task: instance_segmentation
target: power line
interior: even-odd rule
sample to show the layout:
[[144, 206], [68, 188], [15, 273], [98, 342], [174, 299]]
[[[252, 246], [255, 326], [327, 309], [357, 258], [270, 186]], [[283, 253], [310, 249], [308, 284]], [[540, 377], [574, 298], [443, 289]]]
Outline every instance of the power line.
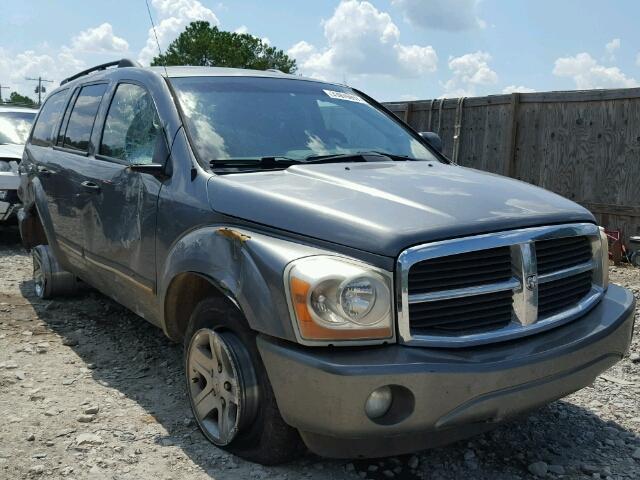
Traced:
[[46, 90], [42, 85], [43, 82], [46, 82], [53, 83], [53, 80], [43, 79], [43, 78], [39, 76], [38, 78], [33, 78], [27, 77], [24, 79], [31, 81], [36, 81], [38, 82], [38, 86], [36, 88], [36, 93], [38, 93], [38, 104], [40, 107], [41, 103], [41, 97], [42, 93], [47, 91]]

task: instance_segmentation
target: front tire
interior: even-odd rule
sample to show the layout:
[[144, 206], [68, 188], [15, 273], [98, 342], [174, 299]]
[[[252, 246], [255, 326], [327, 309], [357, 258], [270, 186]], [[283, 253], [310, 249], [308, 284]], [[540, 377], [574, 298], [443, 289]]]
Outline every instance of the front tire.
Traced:
[[280, 415], [272, 389], [255, 343], [255, 335], [240, 312], [223, 299], [211, 298], [204, 300], [197, 305], [190, 319], [184, 341], [185, 367], [187, 391], [194, 416], [205, 437], [217, 446], [250, 461], [266, 465], [272, 465], [290, 461], [302, 453], [303, 445], [297, 430], [286, 424]]

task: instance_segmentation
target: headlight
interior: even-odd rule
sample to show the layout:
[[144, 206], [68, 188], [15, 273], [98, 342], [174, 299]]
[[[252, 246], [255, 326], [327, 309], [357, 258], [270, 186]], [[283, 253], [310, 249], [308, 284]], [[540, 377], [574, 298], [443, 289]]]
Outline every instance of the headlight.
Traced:
[[6, 161], [4, 161], [0, 160], [0, 172], [7, 172], [11, 171], [11, 169], [10, 164]]
[[0, 190], [0, 200], [2, 201], [7, 199], [9, 192], [8, 190]]
[[601, 260], [601, 273], [602, 287], [605, 289], [609, 286], [609, 259], [608, 238], [604, 228], [600, 226], [600, 233], [601, 255], [600, 262]]
[[287, 269], [285, 279], [290, 305], [296, 320], [298, 332], [302, 340], [317, 341], [344, 340], [378, 340], [393, 338], [392, 315], [391, 274], [367, 265], [338, 257], [316, 256], [301, 259], [292, 263]]

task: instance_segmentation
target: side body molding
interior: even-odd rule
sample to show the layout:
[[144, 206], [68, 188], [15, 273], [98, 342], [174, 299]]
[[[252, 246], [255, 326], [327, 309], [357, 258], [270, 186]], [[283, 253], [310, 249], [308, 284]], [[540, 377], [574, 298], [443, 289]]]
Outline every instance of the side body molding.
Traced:
[[[271, 336], [295, 341], [295, 335], [291, 321], [284, 290], [283, 276], [286, 265], [295, 259], [314, 255], [335, 253], [231, 225], [217, 225], [204, 227], [187, 233], [172, 246], [158, 280], [159, 300], [163, 306], [171, 283], [178, 275], [189, 272], [204, 276], [240, 308], [252, 329]], [[166, 319], [162, 313], [162, 324], [166, 332]]]

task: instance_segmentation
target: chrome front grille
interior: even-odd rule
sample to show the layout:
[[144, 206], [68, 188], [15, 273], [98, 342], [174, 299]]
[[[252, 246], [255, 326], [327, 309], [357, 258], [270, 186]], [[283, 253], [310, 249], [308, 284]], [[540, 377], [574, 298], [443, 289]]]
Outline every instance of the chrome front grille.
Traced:
[[510, 247], [501, 247], [497, 248], [463, 253], [442, 258], [432, 258], [412, 265], [410, 269], [408, 289], [410, 294], [419, 294], [493, 283], [509, 280], [512, 276], [510, 254]]
[[543, 274], [582, 264], [591, 261], [592, 257], [592, 251], [590, 242], [588, 237], [582, 236], [537, 241], [535, 244], [538, 274]]
[[398, 261], [398, 329], [401, 340], [409, 344], [452, 347], [482, 344], [514, 338], [557, 326], [575, 318], [596, 304], [604, 291], [599, 228], [591, 224], [572, 224], [518, 230], [445, 241], [410, 248], [401, 254]]

